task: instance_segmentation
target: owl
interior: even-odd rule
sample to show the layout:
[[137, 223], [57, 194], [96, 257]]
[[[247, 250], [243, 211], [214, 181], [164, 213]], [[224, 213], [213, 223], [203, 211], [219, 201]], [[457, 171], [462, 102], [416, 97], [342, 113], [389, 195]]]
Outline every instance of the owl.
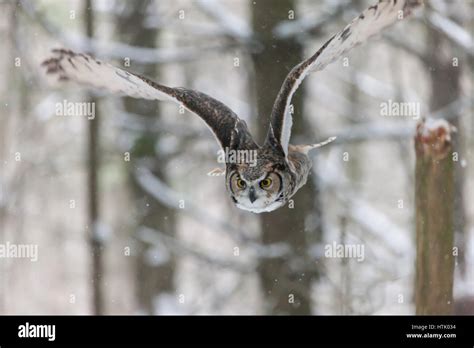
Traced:
[[354, 47], [364, 42], [387, 27], [406, 17], [423, 0], [383, 0], [369, 7], [338, 33], [325, 42], [317, 52], [294, 67], [289, 73], [283, 82], [272, 109], [267, 135], [263, 144], [256, 144], [245, 122], [224, 104], [208, 95], [192, 89], [169, 87], [155, 82], [145, 77], [98, 60], [89, 55], [64, 49], [53, 50], [53, 56], [42, 63], [47, 73], [57, 76], [59, 80], [67, 80], [110, 92], [143, 99], [168, 101], [177, 103], [201, 118], [211, 130], [225, 155], [225, 181], [228, 194], [238, 208], [255, 213], [270, 212], [283, 206], [306, 182], [311, 169], [311, 161], [308, 155], [309, 151], [331, 142], [335, 138], [330, 138], [322, 143], [309, 145], [293, 145], [289, 143], [292, 125], [291, 99], [293, 95], [305, 77], [311, 72], [323, 70], [327, 65], [341, 57]]

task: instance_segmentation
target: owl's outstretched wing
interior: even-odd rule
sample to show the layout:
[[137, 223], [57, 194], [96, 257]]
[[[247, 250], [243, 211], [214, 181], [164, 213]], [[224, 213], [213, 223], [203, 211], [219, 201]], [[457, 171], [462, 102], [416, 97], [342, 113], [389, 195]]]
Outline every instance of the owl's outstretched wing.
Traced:
[[412, 10], [421, 4], [422, 0], [380, 0], [378, 4], [369, 7], [342, 30], [327, 41], [316, 53], [293, 68], [285, 79], [282, 85], [273, 107], [270, 126], [268, 132], [266, 141], [275, 146], [280, 146], [287, 156], [292, 124], [292, 118], [290, 107], [292, 97], [298, 87], [306, 76], [311, 72], [323, 70], [326, 66], [339, 58], [348, 51], [354, 47], [366, 41], [372, 36], [379, 33], [385, 28], [409, 15]]
[[214, 134], [222, 148], [255, 148], [256, 146], [248, 130], [246, 123], [242, 120], [231, 110], [221, 102], [203, 93], [189, 89], [168, 87], [154, 82], [147, 78], [116, 67], [96, 59], [88, 55], [63, 49], [52, 50], [53, 56], [42, 63], [48, 73], [58, 76], [59, 80], [68, 80], [95, 88], [136, 98], [155, 100], [172, 101], [182, 106], [202, 118]]

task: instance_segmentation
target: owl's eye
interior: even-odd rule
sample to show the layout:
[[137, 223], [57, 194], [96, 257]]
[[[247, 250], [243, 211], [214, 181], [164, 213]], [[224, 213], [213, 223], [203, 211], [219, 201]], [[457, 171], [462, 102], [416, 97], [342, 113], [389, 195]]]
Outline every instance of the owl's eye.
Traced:
[[270, 187], [272, 184], [272, 180], [270, 178], [266, 178], [261, 181], [260, 180], [260, 184], [261, 188], [265, 189]]
[[238, 187], [238, 188], [243, 189], [245, 189], [246, 185], [245, 181], [241, 179], [237, 179], [236, 183]]

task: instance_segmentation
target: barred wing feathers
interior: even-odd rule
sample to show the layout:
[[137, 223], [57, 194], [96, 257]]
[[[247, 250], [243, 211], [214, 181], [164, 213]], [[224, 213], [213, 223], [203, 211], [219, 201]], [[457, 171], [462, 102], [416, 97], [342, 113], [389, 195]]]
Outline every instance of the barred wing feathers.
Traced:
[[52, 50], [53, 56], [42, 63], [47, 73], [57, 76], [59, 80], [68, 80], [97, 89], [105, 90], [111, 93], [120, 94], [136, 98], [152, 100], [171, 101], [183, 106], [203, 119], [215, 136], [222, 148], [252, 148], [256, 146], [244, 121], [225, 105], [219, 101], [203, 93], [194, 90], [183, 88], [172, 88], [157, 83], [147, 78], [93, 58], [92, 56], [63, 49]]
[[421, 4], [421, 0], [382, 0], [377, 4], [369, 7], [364, 11], [342, 30], [327, 41], [316, 53], [293, 68], [287, 76], [284, 81], [274, 104], [271, 117], [271, 122], [267, 137], [267, 141], [276, 146], [280, 146], [287, 155], [292, 123], [292, 116], [290, 110], [291, 98], [303, 80], [309, 73], [322, 70], [328, 65], [342, 56], [354, 47], [366, 41], [371, 37], [409, 15], [413, 9], [417, 7]]

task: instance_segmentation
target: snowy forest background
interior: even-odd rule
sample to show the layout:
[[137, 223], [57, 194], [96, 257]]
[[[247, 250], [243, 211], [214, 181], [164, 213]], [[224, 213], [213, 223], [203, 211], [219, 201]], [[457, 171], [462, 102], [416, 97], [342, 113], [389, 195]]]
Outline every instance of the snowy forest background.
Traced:
[[[87, 52], [167, 85], [195, 88], [223, 101], [247, 122], [259, 141], [266, 130], [271, 106], [285, 75], [293, 66], [312, 53], [373, 1], [357, 0], [248, 0], [167, 0], [163, 1], [81, 0], [0, 0], [0, 243], [37, 244], [39, 261], [0, 257], [0, 314], [413, 314], [417, 312], [416, 279], [416, 249], [415, 160], [414, 137], [418, 118], [381, 115], [381, 104], [391, 101], [420, 103], [421, 117], [445, 118], [459, 130], [454, 135], [454, 200], [442, 204], [453, 211], [454, 294], [432, 313], [474, 313], [474, 211], [473, 66], [474, 1], [430, 1], [414, 15], [327, 68], [306, 78], [293, 100], [295, 112], [292, 143], [311, 143], [336, 135], [336, 143], [313, 153], [314, 167], [308, 184], [295, 195], [293, 208], [285, 207], [271, 213], [256, 215], [236, 209], [226, 193], [223, 178], [206, 175], [216, 167], [218, 145], [201, 119], [187, 112], [181, 114], [176, 105], [110, 96], [74, 85], [50, 86], [40, 65], [52, 48], [62, 47]], [[57, 116], [55, 106], [64, 101], [95, 103], [96, 115], [92, 121], [82, 116]], [[364, 259], [328, 257], [324, 250], [334, 244], [364, 246]], [[449, 278], [449, 260], [438, 271]]]

